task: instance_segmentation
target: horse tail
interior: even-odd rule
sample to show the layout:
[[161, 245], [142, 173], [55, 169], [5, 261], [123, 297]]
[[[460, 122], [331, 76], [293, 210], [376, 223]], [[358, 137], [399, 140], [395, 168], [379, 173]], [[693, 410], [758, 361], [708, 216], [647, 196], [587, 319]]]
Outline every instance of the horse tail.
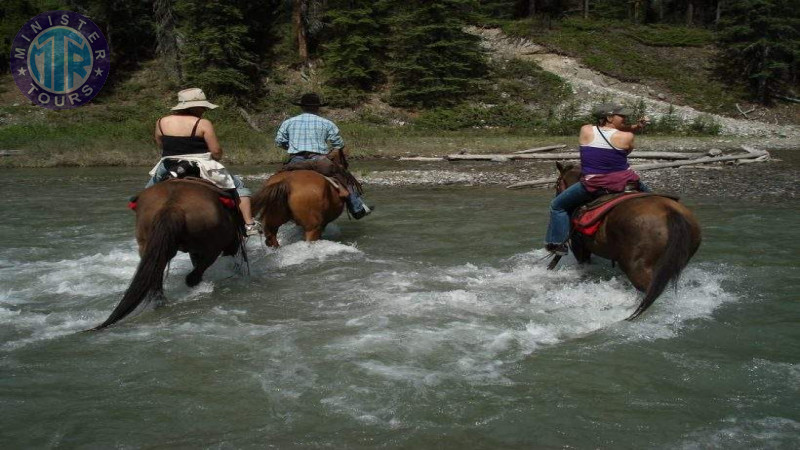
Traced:
[[284, 180], [266, 187], [258, 192], [252, 199], [252, 206], [255, 215], [260, 215], [263, 221], [267, 217], [274, 217], [278, 216], [289, 217], [291, 216], [288, 199], [290, 188], [288, 183]]
[[168, 263], [177, 254], [179, 237], [185, 230], [185, 214], [179, 207], [172, 207], [168, 205], [156, 214], [149, 234], [148, 240], [133, 278], [121, 301], [104, 322], [91, 330], [100, 330], [109, 326], [124, 318], [136, 309], [143, 300], [163, 295], [163, 285], [164, 273]]
[[693, 254], [692, 231], [692, 226], [685, 216], [673, 210], [667, 214], [667, 223], [668, 235], [667, 244], [664, 252], [656, 264], [653, 276], [642, 301], [636, 310], [627, 320], [633, 320], [646, 311], [663, 292], [670, 281], [677, 282], [682, 271]]

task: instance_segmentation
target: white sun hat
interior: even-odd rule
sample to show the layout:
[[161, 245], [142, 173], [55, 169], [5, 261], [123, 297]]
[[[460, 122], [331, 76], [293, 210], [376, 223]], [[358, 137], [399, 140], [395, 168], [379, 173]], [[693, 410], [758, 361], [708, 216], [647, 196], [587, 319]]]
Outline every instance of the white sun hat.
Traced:
[[196, 107], [202, 107], [210, 109], [216, 109], [218, 106], [207, 101], [205, 94], [200, 88], [190, 88], [182, 90], [178, 94], [179, 103], [170, 109], [173, 110], [181, 110]]

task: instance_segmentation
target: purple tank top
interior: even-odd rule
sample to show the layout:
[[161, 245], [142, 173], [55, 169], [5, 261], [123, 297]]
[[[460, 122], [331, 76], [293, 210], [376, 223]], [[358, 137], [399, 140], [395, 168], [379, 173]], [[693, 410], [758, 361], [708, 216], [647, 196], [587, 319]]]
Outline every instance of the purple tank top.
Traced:
[[584, 175], [591, 174], [605, 174], [625, 170], [629, 168], [627, 157], [627, 152], [614, 148], [609, 141], [613, 135], [618, 130], [601, 130], [597, 127], [594, 127], [594, 136], [592, 141], [588, 144], [580, 146], [580, 153], [582, 172]]

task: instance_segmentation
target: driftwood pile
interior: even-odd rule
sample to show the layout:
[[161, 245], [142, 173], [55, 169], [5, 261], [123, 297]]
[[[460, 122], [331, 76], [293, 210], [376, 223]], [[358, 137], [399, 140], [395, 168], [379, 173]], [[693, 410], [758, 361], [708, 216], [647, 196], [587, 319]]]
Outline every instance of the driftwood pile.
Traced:
[[[743, 164], [767, 161], [770, 156], [768, 152], [743, 145], [744, 153], [724, 154], [721, 150], [713, 149], [705, 153], [697, 152], [676, 152], [634, 151], [630, 156], [631, 160], [647, 159], [658, 160], [660, 162], [630, 165], [634, 170], [641, 171], [686, 166], [699, 167], [703, 165], [721, 162], [733, 162], [737, 164]], [[554, 145], [523, 150], [507, 154], [453, 154], [442, 157], [405, 157], [399, 159], [406, 161], [484, 161], [505, 162], [515, 160], [579, 160], [579, 152], [551, 152], [567, 147], [563, 145]], [[556, 181], [555, 177], [516, 183], [506, 187], [510, 189], [552, 184]]]

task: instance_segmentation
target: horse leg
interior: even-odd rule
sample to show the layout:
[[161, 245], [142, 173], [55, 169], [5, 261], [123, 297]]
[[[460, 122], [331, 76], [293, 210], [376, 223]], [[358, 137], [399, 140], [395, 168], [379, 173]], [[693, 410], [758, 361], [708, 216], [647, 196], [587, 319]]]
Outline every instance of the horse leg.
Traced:
[[280, 246], [277, 238], [278, 227], [264, 227], [266, 244], [270, 247], [276, 248]]
[[620, 265], [623, 271], [628, 277], [631, 282], [639, 291], [646, 292], [651, 282], [653, 274], [653, 269], [652, 265], [647, 265], [643, 263], [639, 262], [631, 264], [620, 261]]
[[208, 254], [196, 253], [191, 253], [190, 256], [193, 266], [193, 270], [187, 275], [185, 280], [188, 287], [195, 287], [201, 281], [203, 273], [212, 265], [217, 258], [218, 254], [206, 253]]
[[318, 227], [310, 230], [305, 230], [304, 235], [307, 242], [319, 240], [321, 238], [322, 232], [322, 228]]

